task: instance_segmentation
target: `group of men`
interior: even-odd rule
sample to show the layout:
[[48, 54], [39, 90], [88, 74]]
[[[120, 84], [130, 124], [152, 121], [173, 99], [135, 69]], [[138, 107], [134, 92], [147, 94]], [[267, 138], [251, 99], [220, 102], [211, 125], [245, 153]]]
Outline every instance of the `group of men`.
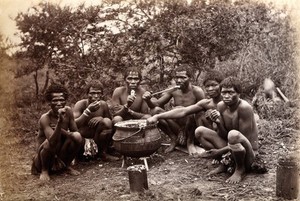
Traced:
[[[164, 152], [172, 152], [176, 146], [186, 146], [190, 155], [213, 158], [220, 165], [208, 174], [213, 174], [227, 171], [228, 160], [234, 169], [233, 174], [227, 179], [227, 183], [238, 183], [248, 170], [249, 172], [258, 150], [258, 133], [251, 105], [239, 97], [241, 92], [241, 85], [239, 80], [233, 77], [223, 78], [222, 74], [215, 70], [208, 71], [203, 80], [204, 89], [191, 83], [192, 74], [187, 66], [182, 65], [176, 68], [174, 79], [177, 86], [167, 91], [157, 98], [150, 92], [144, 89], [140, 84], [142, 80], [141, 71], [137, 68], [128, 68], [124, 76], [125, 85], [115, 89], [112, 96], [112, 102], [110, 107], [102, 97], [103, 87], [100, 82], [92, 81], [87, 88], [87, 98], [77, 102], [73, 108], [66, 106], [66, 101], [68, 97], [68, 92], [63, 86], [54, 84], [49, 87], [45, 96], [51, 108], [48, 112], [42, 115], [39, 121], [38, 148], [37, 153], [33, 159], [32, 174], [40, 174], [40, 180], [50, 180], [49, 173], [57, 168], [66, 170], [75, 175], [80, 173], [70, 167], [71, 162], [85, 145], [87, 139], [93, 139], [98, 149], [98, 156], [103, 160], [109, 159], [108, 148], [111, 144], [115, 123], [131, 119], [147, 119], [147, 123], [156, 123], [161, 130], [170, 137], [170, 145]], [[173, 108], [167, 111], [163, 108], [173, 100]]]

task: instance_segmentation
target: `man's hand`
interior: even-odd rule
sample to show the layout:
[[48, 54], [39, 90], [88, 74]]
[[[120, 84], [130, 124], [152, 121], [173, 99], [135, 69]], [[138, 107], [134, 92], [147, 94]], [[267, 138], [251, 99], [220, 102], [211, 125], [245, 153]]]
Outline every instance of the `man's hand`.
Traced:
[[88, 109], [92, 112], [93, 112], [97, 111], [100, 107], [100, 101], [94, 101], [93, 103], [89, 104], [88, 108], [86, 109]]
[[65, 117], [66, 117], [66, 114], [68, 107], [66, 106], [63, 108], [58, 109], [58, 121], [61, 122], [62, 122]]
[[128, 95], [127, 100], [127, 107], [130, 107], [133, 103], [136, 97], [135, 94], [133, 95]]
[[91, 128], [93, 128], [97, 126], [97, 124], [103, 120], [103, 117], [95, 117], [89, 120], [91, 121], [88, 122], [88, 126]]
[[220, 112], [217, 110], [212, 110], [209, 115], [209, 118], [214, 122], [219, 123], [220, 121], [219, 116], [220, 118]]
[[214, 158], [219, 155], [219, 150], [217, 149], [212, 149], [208, 150], [198, 155], [201, 157], [206, 158]]
[[150, 100], [152, 97], [152, 93], [148, 91], [147, 91], [143, 94], [142, 99], [146, 100]]
[[157, 115], [155, 115], [151, 117], [146, 120], [147, 122], [147, 124], [152, 124], [157, 123], [158, 119], [156, 116]]

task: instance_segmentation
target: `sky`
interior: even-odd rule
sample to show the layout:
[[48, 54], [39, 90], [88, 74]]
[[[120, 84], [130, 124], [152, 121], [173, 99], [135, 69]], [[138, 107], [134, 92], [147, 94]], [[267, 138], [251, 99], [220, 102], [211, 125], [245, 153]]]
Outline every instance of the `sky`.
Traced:
[[[93, 5], [101, 4], [101, 0], [0, 0], [0, 32], [5, 38], [8, 37], [12, 42], [17, 43], [21, 40], [16, 36], [14, 36], [14, 33], [17, 32], [16, 25], [13, 19], [16, 17], [19, 12], [25, 12], [31, 7], [38, 4], [40, 2], [47, 2], [56, 3], [63, 6], [67, 5], [70, 6], [76, 6], [84, 2], [86, 6]], [[286, 5], [293, 10], [297, 23], [297, 24], [300, 29], [300, 4], [296, 2], [299, 0], [261, 0], [264, 2], [273, 2], [273, 3], [281, 6]]]
[[29, 8], [34, 6], [41, 2], [47, 2], [56, 3], [63, 6], [67, 5], [70, 6], [76, 6], [84, 2], [87, 6], [91, 5], [95, 5], [99, 4], [102, 0], [0, 0], [0, 32], [4, 37], [8, 37], [11, 41], [16, 42], [16, 43], [21, 41], [19, 39], [16, 35], [15, 37], [14, 34], [17, 30], [16, 25], [13, 19], [16, 17], [19, 12], [26, 12]]

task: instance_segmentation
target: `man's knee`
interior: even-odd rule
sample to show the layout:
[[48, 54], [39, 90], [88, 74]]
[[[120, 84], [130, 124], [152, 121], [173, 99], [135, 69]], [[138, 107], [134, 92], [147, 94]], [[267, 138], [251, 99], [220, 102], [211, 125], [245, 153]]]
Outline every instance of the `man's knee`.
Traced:
[[205, 129], [205, 127], [201, 126], [199, 126], [195, 131], [195, 136], [197, 139], [202, 137]]
[[73, 140], [75, 143], [80, 145], [81, 143], [82, 145], [83, 139], [83, 138], [79, 132], [74, 132], [72, 133], [73, 137]]
[[246, 150], [241, 143], [232, 144], [228, 143], [228, 145], [232, 152], [245, 152]]
[[104, 117], [103, 122], [104, 129], [111, 129], [113, 124], [111, 119], [107, 118], [105, 118]]
[[156, 108], [151, 109], [150, 113], [151, 111], [151, 115], [158, 114], [166, 111], [164, 110], [163, 109], [159, 107], [154, 107]]
[[230, 132], [229, 130], [228, 137], [228, 142], [229, 144], [233, 144], [240, 143], [241, 133], [239, 131], [235, 130], [231, 130]]
[[114, 118], [113, 116], [112, 123], [113, 125], [124, 120], [123, 119], [121, 116], [115, 116]]
[[39, 150], [40, 150], [39, 152], [43, 151], [44, 152], [51, 153], [55, 153], [56, 147], [52, 146], [51, 145], [49, 141], [47, 140], [46, 140], [40, 145]]

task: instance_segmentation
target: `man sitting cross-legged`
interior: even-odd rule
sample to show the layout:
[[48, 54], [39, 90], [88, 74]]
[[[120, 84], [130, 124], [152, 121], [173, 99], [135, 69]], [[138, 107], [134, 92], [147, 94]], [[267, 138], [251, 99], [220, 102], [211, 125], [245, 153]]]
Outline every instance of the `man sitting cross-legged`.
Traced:
[[82, 138], [77, 128], [71, 108], [67, 106], [65, 106], [68, 95], [66, 88], [61, 85], [53, 84], [46, 90], [45, 97], [51, 108], [47, 113], [43, 114], [39, 120], [39, 130], [37, 138], [38, 147], [37, 154], [34, 156], [31, 170], [32, 174], [40, 174], [40, 180], [50, 180], [49, 171], [60, 170], [66, 170], [73, 175], [77, 175], [80, 173], [69, 166], [79, 150], [82, 142]]

